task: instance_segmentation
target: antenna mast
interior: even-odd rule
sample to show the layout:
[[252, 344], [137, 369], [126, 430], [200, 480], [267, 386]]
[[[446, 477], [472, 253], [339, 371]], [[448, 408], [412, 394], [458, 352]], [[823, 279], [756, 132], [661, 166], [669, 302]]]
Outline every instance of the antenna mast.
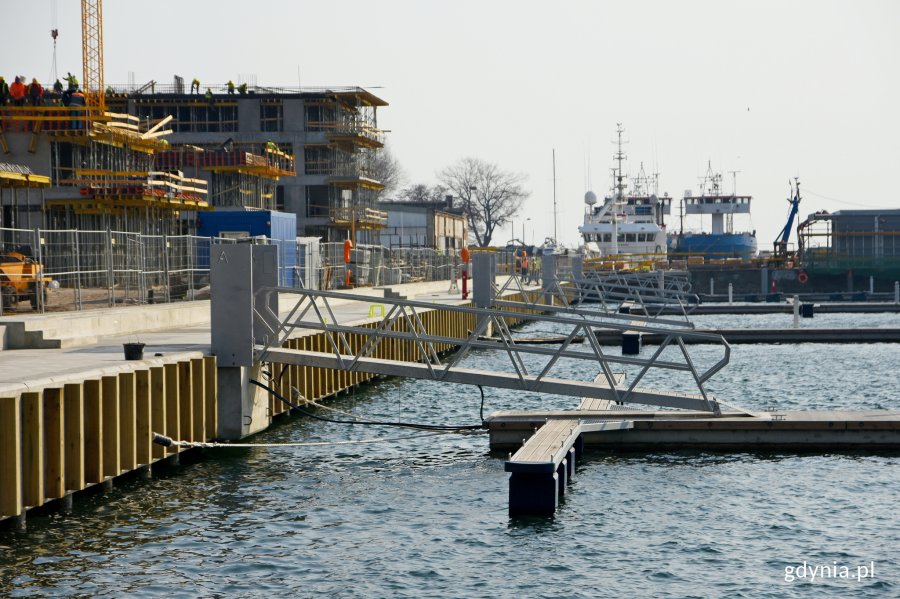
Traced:
[[555, 156], [555, 148], [553, 148], [552, 153], [553, 179], [553, 198], [554, 208], [553, 212], [554, 222], [554, 235], [553, 239], [554, 243], [557, 243], [557, 209], [556, 186]]

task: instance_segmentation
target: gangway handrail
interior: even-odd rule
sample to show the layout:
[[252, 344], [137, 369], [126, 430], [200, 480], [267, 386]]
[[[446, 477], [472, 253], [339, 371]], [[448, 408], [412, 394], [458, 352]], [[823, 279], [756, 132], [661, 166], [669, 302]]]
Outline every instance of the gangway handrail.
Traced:
[[[652, 367], [691, 372], [700, 396], [685, 396], [683, 404], [696, 409], [700, 401], [710, 412], [719, 413], [719, 402], [706, 391], [704, 383], [728, 364], [731, 348], [720, 335], [668, 327], [651, 321], [636, 323], [634, 316], [627, 322], [610, 314], [585, 311], [557, 311], [559, 307], [546, 304], [528, 304], [532, 309], [550, 313], [530, 313], [518, 311], [526, 304], [498, 300], [489, 308], [447, 304], [436, 305], [427, 301], [380, 297], [378, 302], [392, 306], [376, 328], [340, 324], [328, 300], [371, 301], [370, 297], [336, 291], [300, 289], [281, 287], [264, 287], [255, 292], [255, 324], [262, 326], [254, 337], [266, 341], [253, 347], [257, 361], [266, 361], [274, 351], [283, 356], [287, 350], [279, 349], [297, 327], [327, 332], [328, 345], [335, 361], [333, 367], [345, 370], [377, 367], [381, 371], [391, 371], [390, 361], [373, 362], [374, 351], [383, 339], [400, 339], [414, 342], [425, 371], [417, 372], [417, 377], [455, 381], [461, 360], [473, 349], [503, 351], [509, 355], [520, 388], [534, 390], [545, 388], [544, 382], [559, 359], [597, 360], [606, 380], [605, 387], [618, 403], [626, 401], [679, 407], [679, 394], [640, 389], [636, 385]], [[685, 363], [660, 360], [661, 350], [649, 358], [618, 356], [604, 353], [594, 334], [594, 326], [623, 331], [637, 330], [665, 335], [667, 346], [675, 344], [684, 356]], [[557, 349], [517, 344], [507, 326], [508, 319], [553, 323], [572, 327], [564, 343]], [[418, 311], [438, 309], [474, 316], [478, 324], [465, 339], [426, 333]], [[722, 345], [724, 355], [714, 364], [699, 373], [683, 342], [683, 338], [695, 338]], [[643, 367], [627, 390], [617, 386], [611, 364], [628, 364]], [[273, 293], [301, 296], [283, 320], [270, 307]], [[542, 356], [548, 360], [537, 375], [530, 374], [523, 359], [524, 355]], [[439, 343], [458, 346], [458, 350], [447, 364], [442, 364], [435, 345]], [[579, 333], [588, 340], [589, 351], [574, 351], [569, 348], [570, 342]], [[368, 341], [354, 354], [346, 334], [358, 334], [368, 337]], [[500, 343], [479, 340], [491, 324], [500, 334]], [[410, 331], [391, 330], [393, 322], [405, 321]], [[312, 320], [303, 320], [309, 313]], [[404, 371], [410, 371], [408, 362]]]

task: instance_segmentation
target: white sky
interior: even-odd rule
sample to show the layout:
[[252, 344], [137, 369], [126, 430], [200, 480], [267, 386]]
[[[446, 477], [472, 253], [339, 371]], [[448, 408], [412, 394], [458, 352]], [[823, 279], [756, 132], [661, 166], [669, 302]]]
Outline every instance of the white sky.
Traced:
[[[804, 197], [800, 213], [866, 207], [900, 208], [896, 197], [900, 147], [900, 1], [789, 2], [581, 1], [357, 1], [105, 0], [104, 9], [106, 82], [126, 83], [132, 71], [136, 81], [171, 82], [174, 73], [213, 84], [253, 74], [260, 85], [296, 85], [311, 86], [361, 85], [391, 103], [378, 116], [410, 183], [435, 183], [438, 170], [464, 156], [479, 157], [528, 176], [531, 195], [514, 227], [518, 238], [525, 218], [527, 242], [552, 234], [552, 149], [556, 149], [560, 241], [576, 245], [588, 175], [598, 196], [607, 193], [617, 121], [625, 124], [630, 171], [636, 172], [640, 161], [660, 174], [660, 190], [679, 198], [687, 188], [697, 191], [708, 160], [725, 176], [725, 190], [732, 190], [731, 170], [738, 170], [737, 191], [754, 196], [752, 222], [736, 216], [736, 228], [757, 229], [761, 249], [768, 249], [787, 217], [788, 178], [800, 175]], [[52, 54], [51, 27], [59, 27], [58, 72], [81, 72], [80, 1], [69, 0], [0, 0], [4, 50], [0, 54], [0, 74], [49, 77]], [[510, 235], [508, 228], [494, 242], [504, 242]], [[678, 228], [674, 213], [669, 228]]]

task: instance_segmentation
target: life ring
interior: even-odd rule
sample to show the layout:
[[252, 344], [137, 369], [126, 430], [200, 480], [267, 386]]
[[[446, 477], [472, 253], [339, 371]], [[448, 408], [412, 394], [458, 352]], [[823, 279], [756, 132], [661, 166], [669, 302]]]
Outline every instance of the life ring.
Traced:
[[463, 247], [460, 253], [460, 256], [463, 263], [468, 263], [469, 259], [469, 251], [467, 247]]
[[808, 282], [809, 278], [806, 272], [802, 271], [798, 274], [797, 279], [800, 284], [805, 284]]
[[345, 264], [351, 262], [351, 250], [353, 246], [352, 241], [348, 239], [344, 241], [343, 246], [343, 255]]

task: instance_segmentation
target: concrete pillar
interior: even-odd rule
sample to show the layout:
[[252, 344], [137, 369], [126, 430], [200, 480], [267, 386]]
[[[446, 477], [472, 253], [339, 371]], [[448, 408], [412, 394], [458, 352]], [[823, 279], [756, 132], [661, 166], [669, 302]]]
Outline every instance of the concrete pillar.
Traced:
[[793, 303], [793, 328], [799, 328], [800, 303], [798, 295], [794, 295], [792, 303]]
[[709, 293], [711, 296], [715, 294], [715, 282], [714, 278], [711, 277], [709, 280], [709, 286], [710, 290]]
[[728, 287], [728, 303], [730, 306], [733, 302], [733, 284], [729, 282]]
[[900, 282], [895, 281], [894, 288], [894, 303], [896, 304], [900, 304]]
[[760, 293], [764, 295], [769, 294], [769, 272], [768, 267], [764, 267], [760, 269], [761, 281]]
[[[473, 300], [476, 307], [481, 308], [488, 308], [493, 305], [496, 298], [496, 291], [494, 287], [496, 260], [495, 254], [484, 252], [477, 252], [472, 255], [472, 270]], [[488, 319], [488, 315], [477, 315], [476, 326], [480, 329], [484, 320]], [[492, 333], [490, 324], [483, 334], [490, 336]]]
[[552, 254], [548, 254], [542, 258], [542, 288], [545, 292], [552, 290], [556, 282], [557, 274], [556, 256]]
[[[263, 298], [255, 295], [257, 289], [277, 286], [277, 247], [234, 243], [234, 245], [213, 245], [211, 249], [211, 352], [217, 356], [218, 418], [218, 438], [235, 440], [263, 429], [268, 425], [267, 405], [268, 399], [264, 390], [250, 383], [250, 379], [262, 381], [260, 364], [254, 362], [253, 351], [254, 344], [265, 344], [273, 335], [265, 326], [272, 327], [277, 319], [277, 293]], [[276, 316], [265, 314], [261, 317], [254, 317], [254, 305], [261, 309], [268, 307]]]
[[576, 281], [580, 281], [583, 277], [583, 256], [579, 255], [575, 255], [571, 257], [571, 264], [573, 279]]

